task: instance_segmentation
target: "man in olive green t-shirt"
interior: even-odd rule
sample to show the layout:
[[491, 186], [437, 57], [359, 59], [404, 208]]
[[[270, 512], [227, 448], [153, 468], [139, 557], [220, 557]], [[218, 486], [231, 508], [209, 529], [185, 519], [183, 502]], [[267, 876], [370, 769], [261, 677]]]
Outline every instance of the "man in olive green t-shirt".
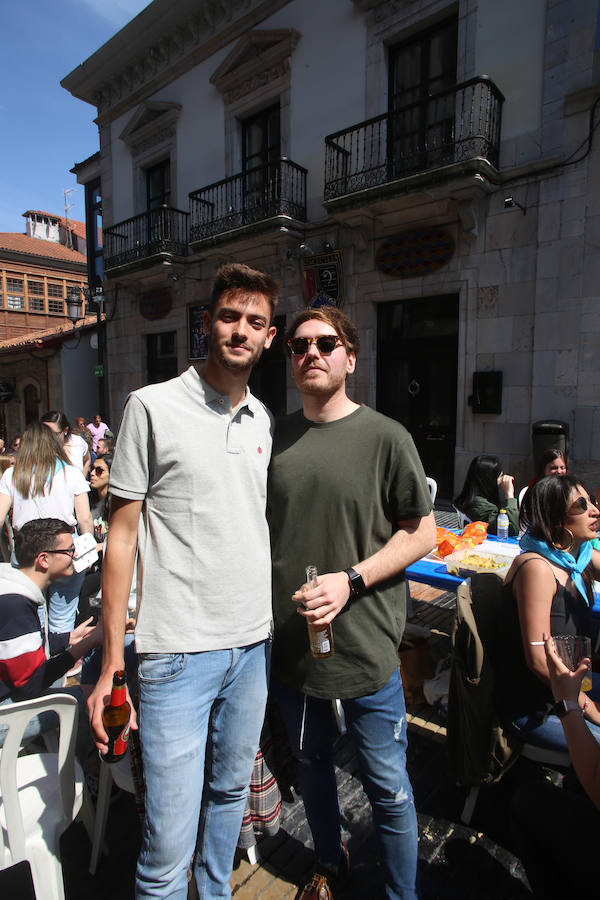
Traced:
[[[358, 329], [335, 307], [304, 310], [295, 320], [287, 335], [293, 378], [302, 396], [303, 410], [277, 424], [269, 480], [269, 503], [272, 540], [274, 613], [273, 686], [296, 758], [304, 803], [314, 841], [317, 863], [314, 876], [300, 894], [300, 900], [330, 899], [349, 862], [341, 840], [341, 824], [332, 754], [334, 732], [331, 699], [340, 698], [360, 765], [364, 786], [372, 806], [388, 899], [416, 898], [417, 826], [411, 786], [406, 771], [406, 714], [397, 656], [406, 617], [405, 568], [434, 547], [435, 525], [425, 475], [410, 435], [400, 424], [350, 400], [346, 392], [346, 377], [354, 371], [359, 344]], [[332, 624], [334, 654], [321, 660], [310, 655], [306, 624]], [[315, 564], [319, 573], [316, 588], [303, 589], [305, 566]]]

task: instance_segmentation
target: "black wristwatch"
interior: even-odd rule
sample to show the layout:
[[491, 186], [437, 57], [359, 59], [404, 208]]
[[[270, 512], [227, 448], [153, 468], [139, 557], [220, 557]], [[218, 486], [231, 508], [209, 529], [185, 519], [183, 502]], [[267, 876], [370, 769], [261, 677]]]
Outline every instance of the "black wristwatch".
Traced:
[[357, 599], [367, 590], [362, 576], [352, 568], [346, 568], [344, 571], [348, 577], [350, 588], [350, 599]]
[[560, 718], [566, 716], [569, 712], [576, 711], [583, 715], [583, 711], [577, 702], [563, 699], [555, 702], [553, 708], [556, 715]]

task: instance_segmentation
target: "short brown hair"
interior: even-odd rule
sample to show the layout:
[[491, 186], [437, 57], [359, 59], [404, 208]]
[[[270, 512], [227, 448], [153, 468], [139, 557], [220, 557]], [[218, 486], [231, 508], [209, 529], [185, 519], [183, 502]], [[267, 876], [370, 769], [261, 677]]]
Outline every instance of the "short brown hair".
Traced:
[[20, 567], [31, 567], [39, 554], [45, 550], [53, 550], [60, 534], [73, 534], [73, 527], [62, 520], [54, 518], [42, 518], [31, 520], [21, 527], [14, 535], [14, 543], [15, 555]]
[[333, 327], [343, 342], [347, 352], [351, 352], [358, 356], [360, 348], [360, 338], [358, 330], [352, 321], [338, 308], [330, 305], [327, 305], [315, 308], [308, 308], [296, 315], [286, 333], [284, 341], [287, 354], [292, 355], [287, 342], [294, 336], [298, 327], [305, 322], [314, 319], [325, 323]]
[[219, 301], [224, 294], [240, 291], [249, 294], [262, 294], [269, 302], [272, 319], [279, 297], [281, 284], [271, 276], [244, 264], [234, 263], [223, 264], [218, 270], [213, 283], [209, 305], [209, 312], [212, 317]]

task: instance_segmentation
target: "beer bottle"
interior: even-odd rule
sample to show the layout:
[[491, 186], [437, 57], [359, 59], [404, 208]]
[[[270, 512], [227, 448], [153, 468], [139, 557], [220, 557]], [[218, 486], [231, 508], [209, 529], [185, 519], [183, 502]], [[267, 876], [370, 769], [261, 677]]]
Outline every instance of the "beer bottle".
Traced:
[[[327, 658], [333, 654], [334, 650], [332, 629], [330, 624], [319, 626], [314, 626], [307, 621], [308, 634], [311, 654], [314, 658], [319, 659]], [[317, 586], [317, 568], [313, 565], [306, 566], [306, 583], [308, 588], [312, 588]]]
[[114, 672], [110, 703], [104, 709], [102, 715], [103, 724], [108, 736], [108, 753], [102, 757], [104, 762], [111, 763], [119, 761], [125, 754], [127, 750], [129, 733], [130, 705], [126, 698], [126, 678], [124, 670], [118, 670]]

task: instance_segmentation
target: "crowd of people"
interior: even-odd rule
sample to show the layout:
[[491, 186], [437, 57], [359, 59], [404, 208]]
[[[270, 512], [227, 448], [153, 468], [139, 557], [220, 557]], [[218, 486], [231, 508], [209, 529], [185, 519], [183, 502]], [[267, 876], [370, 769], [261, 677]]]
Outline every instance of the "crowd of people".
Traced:
[[[315, 849], [315, 871], [298, 893], [299, 900], [332, 900], [349, 873], [333, 760], [334, 700], [341, 704], [373, 815], [385, 895], [390, 900], [418, 898], [417, 817], [406, 764], [407, 724], [397, 653], [406, 621], [406, 568], [434, 548], [435, 522], [425, 475], [413, 441], [402, 425], [351, 400], [347, 388], [360, 348], [358, 328], [332, 305], [302, 311], [290, 324], [284, 341], [302, 409], [277, 422], [247, 387], [252, 368], [275, 337], [273, 321], [280, 286], [268, 275], [237, 263], [218, 270], [206, 316], [207, 360], [172, 380], [135, 390], [126, 402], [117, 442], [100, 416], [70, 424], [62, 410], [52, 410], [26, 428], [0, 483], [0, 516], [14, 532], [13, 556], [0, 567], [0, 702], [13, 702], [54, 687], [83, 658], [91, 664], [80, 681], [88, 686], [87, 708], [95, 747], [105, 755], [109, 741], [101, 719], [116, 670], [136, 668], [137, 688], [129, 726], [139, 733], [145, 785], [145, 816], [136, 879], [136, 897], [186, 898], [190, 866], [201, 898], [227, 898], [234, 856], [269, 689], [283, 720]], [[504, 586], [507, 613], [502, 635], [509, 660], [498, 702], [509, 725], [529, 739], [571, 750], [585, 789], [597, 803], [597, 779], [578, 748], [600, 738], [600, 682], [587, 694], [556, 658], [551, 636], [591, 633], [591, 582], [600, 577], [600, 552], [592, 546], [600, 517], [594, 500], [576, 477], [567, 474], [564, 452], [551, 451], [518, 504], [514, 482], [494, 456], [476, 456], [455, 505], [467, 519], [485, 521], [494, 534], [500, 510], [505, 508], [512, 536], [521, 533], [522, 554], [515, 559]], [[92, 572], [73, 572], [74, 531], [94, 533], [101, 559]], [[318, 659], [311, 654], [308, 632], [333, 626], [333, 651]], [[127, 614], [133, 588], [138, 601], [134, 654]], [[102, 617], [94, 625], [86, 601], [101, 589]], [[554, 709], [556, 700], [568, 700], [587, 728]], [[310, 563], [320, 573], [309, 588], [304, 572]]]

